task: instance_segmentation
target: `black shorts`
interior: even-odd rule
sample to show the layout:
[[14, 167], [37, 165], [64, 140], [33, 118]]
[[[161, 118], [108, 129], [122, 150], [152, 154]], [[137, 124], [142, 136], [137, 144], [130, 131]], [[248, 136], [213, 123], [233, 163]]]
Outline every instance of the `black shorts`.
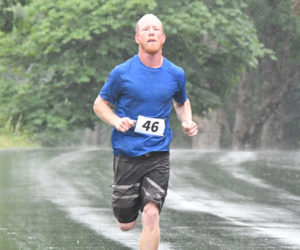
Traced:
[[128, 223], [134, 221], [138, 216], [139, 210], [143, 211], [144, 206], [149, 202], [154, 202], [158, 207], [160, 212], [161, 211], [167, 192], [169, 177], [170, 164], [169, 159], [169, 151], [164, 151], [162, 152], [152, 152], [138, 157], [114, 156], [114, 179], [112, 199], [112, 204], [114, 215], [120, 223]]

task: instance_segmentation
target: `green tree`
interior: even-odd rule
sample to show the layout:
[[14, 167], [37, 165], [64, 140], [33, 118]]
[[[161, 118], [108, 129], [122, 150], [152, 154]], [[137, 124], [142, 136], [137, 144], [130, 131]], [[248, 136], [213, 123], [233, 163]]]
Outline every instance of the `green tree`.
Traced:
[[[131, 40], [134, 34], [134, 21], [146, 10], [150, 11], [156, 7], [155, 2], [147, 1], [118, 1], [82, 1], [78, 0], [66, 1], [53, 1], [37, 0], [22, 8], [23, 19], [16, 23], [13, 32], [1, 38], [1, 49], [0, 53], [2, 65], [7, 65], [2, 71], [8, 75], [8, 79], [17, 73], [21, 80], [15, 79], [12, 88], [16, 89], [16, 93], [8, 103], [13, 103], [15, 108], [10, 110], [9, 115], [15, 125], [21, 114], [24, 127], [42, 138], [45, 144], [53, 144], [58, 137], [59, 132], [65, 133], [69, 130], [94, 126], [96, 119], [92, 111], [92, 104], [100, 87], [99, 83], [103, 83], [112, 67], [134, 53], [135, 47]], [[47, 132], [44, 136], [39, 133]]]

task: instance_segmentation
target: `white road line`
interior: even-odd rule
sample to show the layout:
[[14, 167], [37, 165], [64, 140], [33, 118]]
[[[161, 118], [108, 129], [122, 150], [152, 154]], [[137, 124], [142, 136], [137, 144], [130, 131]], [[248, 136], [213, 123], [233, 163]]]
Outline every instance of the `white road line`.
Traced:
[[[267, 236], [274, 238], [299, 249], [300, 245], [300, 218], [295, 218], [289, 211], [281, 209], [269, 207], [257, 204], [250, 205], [248, 204], [240, 204], [219, 200], [211, 194], [207, 194], [198, 190], [190, 190], [187, 192], [178, 192], [171, 190], [168, 191], [168, 198], [166, 201], [165, 206], [174, 210], [196, 212], [208, 213], [228, 220], [234, 224], [247, 227], [247, 228], [252, 229], [253, 233], [262, 233]], [[286, 222], [279, 222], [280, 218], [284, 218]]]

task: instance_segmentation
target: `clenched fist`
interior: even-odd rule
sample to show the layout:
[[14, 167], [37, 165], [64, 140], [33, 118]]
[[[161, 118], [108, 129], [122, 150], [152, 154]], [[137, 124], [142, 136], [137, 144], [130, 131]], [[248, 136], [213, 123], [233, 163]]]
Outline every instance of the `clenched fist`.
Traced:
[[131, 120], [130, 118], [126, 117], [122, 118], [120, 118], [116, 121], [115, 126], [115, 128], [119, 131], [124, 133], [125, 132], [129, 130], [130, 128], [134, 126], [136, 122], [135, 120]]
[[193, 121], [191, 120], [187, 120], [189, 121], [184, 121], [181, 123], [183, 130], [184, 133], [189, 136], [195, 136], [198, 132], [198, 128], [197, 124]]

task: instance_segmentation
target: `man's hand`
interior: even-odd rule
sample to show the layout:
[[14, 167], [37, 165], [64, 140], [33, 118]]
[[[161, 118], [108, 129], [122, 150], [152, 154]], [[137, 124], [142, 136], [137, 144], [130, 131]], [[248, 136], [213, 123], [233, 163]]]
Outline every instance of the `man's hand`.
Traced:
[[198, 132], [198, 128], [197, 124], [193, 121], [191, 120], [187, 120], [189, 121], [184, 121], [181, 123], [183, 130], [184, 133], [189, 136], [195, 136]]
[[115, 123], [115, 127], [118, 131], [123, 132], [123, 133], [127, 131], [132, 127], [134, 126], [136, 122], [135, 120], [131, 120], [130, 118], [126, 117], [122, 118], [119, 118]]

